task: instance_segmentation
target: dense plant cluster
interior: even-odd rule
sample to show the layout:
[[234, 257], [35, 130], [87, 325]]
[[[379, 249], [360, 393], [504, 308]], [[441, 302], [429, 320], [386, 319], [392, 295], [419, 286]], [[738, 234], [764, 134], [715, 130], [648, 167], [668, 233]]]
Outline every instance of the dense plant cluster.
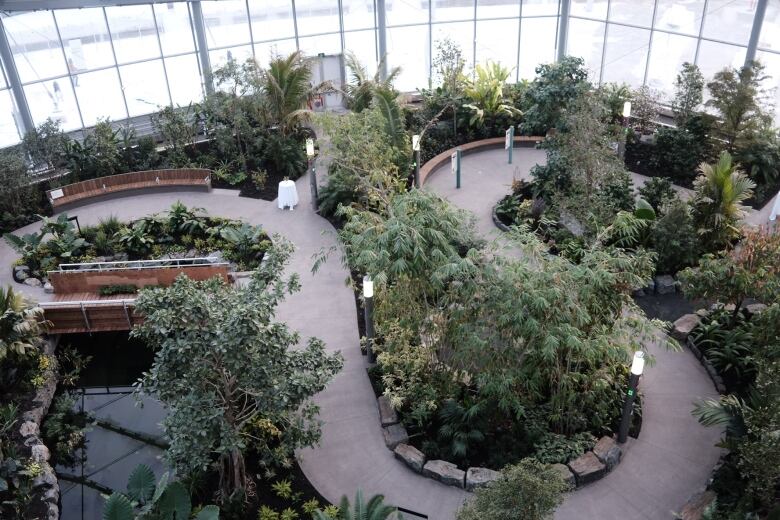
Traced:
[[104, 218], [97, 226], [86, 226], [78, 230], [64, 213], [55, 219], [44, 217], [40, 230], [20, 237], [12, 234], [5, 235], [5, 239], [21, 256], [19, 263], [28, 267], [31, 276], [45, 279], [47, 271], [54, 270], [62, 263], [81, 263], [99, 260], [104, 262], [107, 257], [131, 260], [169, 257], [176, 258], [191, 252], [202, 257], [218, 251], [223, 254], [225, 259], [235, 262], [241, 270], [250, 270], [257, 266], [266, 250], [270, 247], [270, 240], [261, 227], [219, 217], [208, 217], [200, 208], [189, 208], [177, 201], [166, 214], [154, 214], [126, 224], [113, 217]]

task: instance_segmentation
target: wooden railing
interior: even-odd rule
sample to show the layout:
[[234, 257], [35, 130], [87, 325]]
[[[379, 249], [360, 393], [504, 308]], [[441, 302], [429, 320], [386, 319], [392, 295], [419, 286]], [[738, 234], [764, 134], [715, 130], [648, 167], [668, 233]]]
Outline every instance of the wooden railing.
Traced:
[[207, 189], [211, 189], [211, 170], [205, 169], [164, 169], [125, 173], [78, 182], [47, 191], [49, 200], [55, 209], [62, 206], [93, 197], [129, 190], [170, 186], [202, 186]]

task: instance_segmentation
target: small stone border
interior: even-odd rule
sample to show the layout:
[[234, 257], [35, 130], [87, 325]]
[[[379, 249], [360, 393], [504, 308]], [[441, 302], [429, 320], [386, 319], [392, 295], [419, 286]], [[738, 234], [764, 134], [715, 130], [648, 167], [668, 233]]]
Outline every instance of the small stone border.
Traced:
[[[49, 449], [44, 445], [40, 435], [41, 424], [48, 411], [54, 397], [57, 385], [57, 368], [55, 361], [44, 375], [45, 379], [43, 384], [35, 390], [35, 394], [31, 402], [31, 408], [21, 411], [19, 416], [21, 423], [14, 438], [19, 455], [39, 464], [42, 472], [32, 480], [31, 501], [26, 513], [35, 512], [36, 516], [42, 514], [44, 520], [57, 520], [59, 516], [59, 505], [60, 490], [57, 478], [54, 470], [49, 463], [50, 455]], [[54, 354], [59, 338], [55, 336], [44, 339], [43, 354], [54, 360]]]
[[[443, 460], [427, 460], [425, 454], [410, 444], [408, 433], [400, 422], [396, 412], [387, 396], [383, 395], [377, 398], [377, 402], [385, 444], [397, 458], [413, 471], [448, 485], [469, 491], [484, 487], [499, 477], [501, 472], [481, 467], [470, 467], [465, 471], [458, 468], [456, 464]], [[592, 449], [567, 464], [553, 464], [571, 490], [587, 485], [602, 478], [619, 464], [624, 450], [628, 445], [620, 446], [614, 437], [603, 436]]]

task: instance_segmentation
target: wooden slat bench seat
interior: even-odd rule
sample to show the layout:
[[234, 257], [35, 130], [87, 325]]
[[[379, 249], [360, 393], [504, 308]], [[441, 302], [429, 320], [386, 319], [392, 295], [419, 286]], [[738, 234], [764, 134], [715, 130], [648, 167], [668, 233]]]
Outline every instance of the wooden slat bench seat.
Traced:
[[98, 178], [71, 184], [47, 191], [47, 195], [54, 209], [94, 197], [130, 190], [171, 186], [199, 186], [211, 190], [211, 170], [205, 169], [164, 169], [133, 172]]
[[[450, 162], [452, 153], [460, 147], [462, 156], [471, 153], [488, 149], [503, 148], [505, 141], [505, 137], [496, 137], [467, 143], [440, 153], [421, 166], [420, 171], [420, 184], [423, 185], [432, 172], [436, 170], [443, 165]], [[539, 143], [545, 139], [541, 136], [516, 136], [514, 139], [514, 145], [525, 143]]]

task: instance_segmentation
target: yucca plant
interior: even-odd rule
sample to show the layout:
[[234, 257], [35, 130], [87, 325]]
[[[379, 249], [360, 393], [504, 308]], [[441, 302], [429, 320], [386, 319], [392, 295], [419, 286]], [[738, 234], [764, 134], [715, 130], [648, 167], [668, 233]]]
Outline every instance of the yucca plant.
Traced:
[[724, 150], [721, 154], [717, 163], [713, 165], [705, 163], [700, 164], [699, 174], [694, 184], [695, 194], [693, 202], [695, 219], [698, 232], [707, 251], [712, 252], [722, 249], [739, 236], [739, 222], [744, 216], [747, 208], [742, 203], [752, 196], [755, 185], [733, 162], [730, 154]]
[[314, 511], [313, 516], [313, 520], [402, 520], [404, 516], [399, 513], [397, 508], [384, 504], [384, 495], [375, 495], [365, 502], [363, 495], [362, 490], [357, 490], [354, 502], [351, 505], [347, 496], [343, 496], [340, 502], [337, 515], [318, 510]]
[[381, 61], [376, 73], [372, 76], [369, 75], [365, 67], [352, 52], [348, 52], [345, 57], [345, 65], [351, 74], [350, 82], [345, 85], [343, 93], [345, 97], [347, 107], [354, 112], [360, 112], [370, 107], [375, 98], [377, 90], [393, 91], [393, 82], [401, 72], [401, 67], [396, 67], [392, 68], [385, 79], [381, 79], [380, 73], [382, 66]]
[[0, 288], [0, 361], [11, 355], [25, 355], [35, 350], [38, 338], [45, 331], [47, 323], [43, 320], [43, 310], [39, 307], [33, 305], [25, 298], [23, 294], [15, 291], [10, 287]]
[[[183, 484], [177, 481], [168, 482], [168, 473], [164, 474], [159, 482], [155, 483], [155, 474], [147, 465], [138, 465], [132, 472], [128, 479], [127, 489], [126, 493], [114, 492], [104, 503], [102, 520], [187, 520], [191, 518], [192, 507], [189, 493]], [[196, 515], [192, 516], [193, 520], [219, 520], [219, 510], [218, 506], [210, 505], [201, 509]]]

